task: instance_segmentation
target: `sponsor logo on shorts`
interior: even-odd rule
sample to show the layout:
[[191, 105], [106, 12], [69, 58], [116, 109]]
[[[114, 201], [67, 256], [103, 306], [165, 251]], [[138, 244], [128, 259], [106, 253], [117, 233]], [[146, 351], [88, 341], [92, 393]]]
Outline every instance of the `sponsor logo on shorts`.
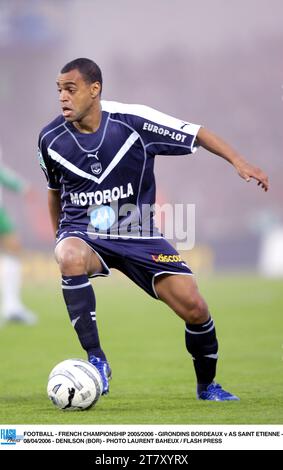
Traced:
[[180, 255], [170, 255], [161, 254], [157, 255], [151, 255], [153, 260], [156, 262], [169, 263], [177, 263], [182, 261], [182, 260]]

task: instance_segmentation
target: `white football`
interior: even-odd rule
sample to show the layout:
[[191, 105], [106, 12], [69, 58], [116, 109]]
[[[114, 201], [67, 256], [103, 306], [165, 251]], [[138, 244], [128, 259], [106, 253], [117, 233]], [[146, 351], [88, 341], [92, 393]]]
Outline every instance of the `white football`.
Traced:
[[50, 373], [47, 386], [47, 393], [49, 398], [57, 408], [64, 410], [83, 410], [92, 407], [98, 400], [101, 395], [103, 388], [102, 380], [99, 372], [95, 366], [85, 360], [79, 359], [68, 359], [61, 362], [54, 367]]

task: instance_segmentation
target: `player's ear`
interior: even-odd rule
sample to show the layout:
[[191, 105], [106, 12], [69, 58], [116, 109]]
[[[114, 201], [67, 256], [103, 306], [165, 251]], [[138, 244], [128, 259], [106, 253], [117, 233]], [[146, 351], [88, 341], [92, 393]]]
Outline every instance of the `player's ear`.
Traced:
[[101, 87], [100, 83], [97, 81], [91, 84], [91, 94], [92, 98], [95, 98], [100, 95]]

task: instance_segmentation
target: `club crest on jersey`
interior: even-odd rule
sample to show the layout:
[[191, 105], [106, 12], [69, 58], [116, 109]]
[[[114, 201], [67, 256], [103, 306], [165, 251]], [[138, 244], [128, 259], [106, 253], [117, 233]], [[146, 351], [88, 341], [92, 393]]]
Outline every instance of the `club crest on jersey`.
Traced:
[[92, 173], [96, 174], [94, 175], [99, 175], [102, 171], [102, 166], [100, 162], [95, 162], [95, 163], [91, 165], [91, 169]]

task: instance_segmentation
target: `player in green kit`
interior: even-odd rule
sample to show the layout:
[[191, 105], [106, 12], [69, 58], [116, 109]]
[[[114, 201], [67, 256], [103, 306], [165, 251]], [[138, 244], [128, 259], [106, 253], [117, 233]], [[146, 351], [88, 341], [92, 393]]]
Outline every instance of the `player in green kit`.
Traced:
[[37, 322], [36, 316], [25, 307], [21, 300], [21, 281], [22, 281], [20, 256], [21, 252], [21, 244], [14, 225], [7, 211], [3, 206], [2, 199], [2, 187], [19, 194], [28, 194], [29, 188], [27, 184], [19, 177], [11, 171], [0, 162], [0, 247], [1, 251], [0, 266], [1, 313], [1, 322], [16, 322], [31, 325]]

